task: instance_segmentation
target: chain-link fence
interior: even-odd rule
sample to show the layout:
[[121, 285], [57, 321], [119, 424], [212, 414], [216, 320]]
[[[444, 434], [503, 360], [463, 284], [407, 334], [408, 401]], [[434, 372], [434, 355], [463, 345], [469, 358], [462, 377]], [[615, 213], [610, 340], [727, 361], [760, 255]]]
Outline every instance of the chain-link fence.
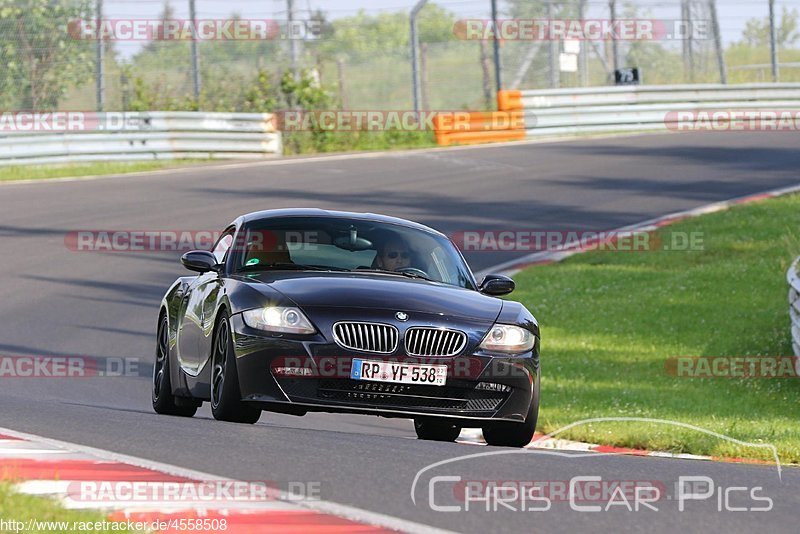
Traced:
[[[301, 104], [309, 91], [320, 90], [319, 105], [353, 109], [409, 109], [414, 105], [408, 18], [414, 1], [401, 10], [395, 2], [378, 2], [362, 11], [315, 8], [315, 1], [181, 0], [0, 0], [0, 59], [5, 67], [0, 74], [1, 98], [4, 109], [95, 109], [100, 102], [106, 110], [163, 110], [268, 111]], [[494, 38], [498, 31], [503, 88], [510, 89], [613, 85], [615, 68], [636, 67], [644, 84], [800, 81], [800, 0], [512, 0], [498, 1], [500, 26], [491, 25], [491, 0], [443, 0], [429, 2], [419, 13], [419, 90], [422, 109], [484, 109], [494, 107], [495, 79]], [[197, 62], [192, 61], [191, 3], [196, 24], [207, 23], [208, 34], [195, 40]], [[248, 29], [240, 36], [224, 24], [236, 21]], [[633, 24], [634, 33], [626, 36], [618, 25]], [[594, 24], [615, 30], [593, 34]], [[253, 30], [256, 22], [267, 26], [261, 35]], [[534, 20], [534, 33], [525, 33]]]

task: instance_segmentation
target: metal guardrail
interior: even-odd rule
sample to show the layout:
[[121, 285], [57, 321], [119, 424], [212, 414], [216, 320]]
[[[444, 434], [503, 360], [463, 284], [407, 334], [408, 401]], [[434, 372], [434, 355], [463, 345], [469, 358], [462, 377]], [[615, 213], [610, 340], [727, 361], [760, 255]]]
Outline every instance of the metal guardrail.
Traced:
[[[263, 158], [282, 154], [281, 134], [277, 131], [271, 114], [249, 113], [164, 112], [85, 113], [71, 112], [77, 125], [63, 126], [61, 131], [48, 130], [41, 125], [52, 127], [53, 121], [40, 114], [34, 117], [25, 117], [25, 129], [14, 126], [14, 116], [0, 123], [0, 166], [85, 161], [109, 161], [190, 158]], [[28, 125], [39, 119], [37, 132]]]
[[800, 273], [797, 272], [800, 265], [800, 257], [791, 265], [787, 273], [787, 280], [789, 284], [789, 291], [788, 296], [791, 325], [792, 348], [795, 356], [800, 357]]
[[608, 132], [649, 131], [676, 129], [678, 112], [719, 111], [783, 110], [800, 111], [800, 84], [796, 83], [778, 84], [754, 84], [732, 85], [712, 84], [690, 85], [600, 87], [510, 92], [504, 99], [506, 110], [523, 109], [525, 116], [526, 137]]
[[[499, 91], [497, 97], [499, 111], [505, 113], [523, 113], [523, 123], [509, 127], [508, 122], [493, 124], [477, 121], [468, 128], [436, 128], [438, 144], [485, 142], [599, 133], [681, 130], [699, 118], [698, 112], [790, 111], [795, 122], [800, 116], [800, 83], [772, 83], [734, 85], [710, 84], [648, 86], [622, 86], [520, 91], [512, 90]], [[728, 112], [713, 118], [723, 125], [732, 117]], [[474, 113], [479, 117], [487, 113]]]

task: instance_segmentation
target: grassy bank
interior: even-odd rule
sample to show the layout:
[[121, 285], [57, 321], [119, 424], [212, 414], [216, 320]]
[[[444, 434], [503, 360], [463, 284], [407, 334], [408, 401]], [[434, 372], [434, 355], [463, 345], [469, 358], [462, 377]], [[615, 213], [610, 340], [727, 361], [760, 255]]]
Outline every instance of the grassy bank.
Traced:
[[146, 171], [176, 167], [198, 162], [198, 160], [175, 160], [163, 161], [123, 162], [100, 162], [58, 165], [41, 165], [0, 167], [0, 182], [11, 181], [48, 179], [66, 177], [76, 177], [102, 175], [108, 175]]
[[[800, 421], [796, 416], [800, 398], [800, 381], [796, 378], [718, 378], [677, 376], [669, 371], [668, 358], [691, 356], [791, 356], [786, 273], [793, 258], [800, 254], [800, 195], [748, 205], [686, 221], [661, 230], [653, 243], [661, 243], [654, 252], [594, 251], [572, 257], [561, 263], [532, 268], [516, 275], [519, 290], [513, 296], [524, 302], [540, 321], [542, 332], [542, 408], [538, 430], [550, 432], [578, 420], [599, 417], [633, 417], [666, 419], [694, 425], [743, 441], [775, 444], [783, 462], [800, 462]], [[633, 422], [603, 422], [577, 426], [559, 437], [613, 445], [691, 453], [771, 459], [766, 449], [741, 446], [697, 431], [664, 424]], [[679, 251], [662, 249], [678, 232], [699, 232], [703, 239], [703, 250]]]
[[284, 151], [286, 155], [296, 155], [341, 152], [398, 150], [406, 149], [425, 148], [437, 146], [433, 132], [427, 131], [416, 131], [387, 130], [383, 131], [363, 131], [345, 132], [327, 131], [305, 132], [292, 132], [283, 134]]
[[[47, 498], [20, 494], [13, 491], [13, 487], [7, 483], [0, 483], [0, 519], [5, 520], [6, 529], [0, 532], [53, 533], [63, 533], [67, 534], [82, 530], [90, 530], [94, 532], [131, 532], [125, 528], [109, 529], [81, 528], [82, 524], [92, 523], [92, 527], [102, 525], [95, 525], [96, 522], [108, 521], [102, 512], [67, 510], [55, 501]], [[9, 528], [11, 520], [21, 524], [17, 529]]]

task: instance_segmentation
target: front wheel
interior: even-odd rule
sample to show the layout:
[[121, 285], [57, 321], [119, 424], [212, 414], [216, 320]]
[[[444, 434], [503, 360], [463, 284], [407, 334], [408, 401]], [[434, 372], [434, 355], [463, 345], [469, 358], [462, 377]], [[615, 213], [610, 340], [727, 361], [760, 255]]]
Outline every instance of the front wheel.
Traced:
[[253, 424], [260, 418], [261, 410], [242, 402], [232, 339], [231, 340], [229, 317], [223, 312], [218, 322], [215, 332], [212, 359], [211, 390], [210, 394], [212, 414], [215, 419], [224, 421]]
[[538, 371], [530, 405], [524, 423], [504, 422], [487, 425], [482, 428], [484, 438], [488, 445], [512, 447], [523, 447], [531, 442], [536, 428], [539, 406], [540, 373]]
[[444, 422], [438, 421], [433, 418], [415, 418], [414, 423], [415, 429], [418, 439], [448, 442], [452, 442], [456, 440], [461, 431], [461, 427]]
[[155, 412], [160, 414], [191, 417], [197, 412], [197, 406], [189, 404], [185, 405], [179, 405], [179, 401], [172, 393], [169, 363], [169, 339], [168, 320], [166, 315], [162, 315], [158, 325], [156, 350], [152, 384], [152, 405]]

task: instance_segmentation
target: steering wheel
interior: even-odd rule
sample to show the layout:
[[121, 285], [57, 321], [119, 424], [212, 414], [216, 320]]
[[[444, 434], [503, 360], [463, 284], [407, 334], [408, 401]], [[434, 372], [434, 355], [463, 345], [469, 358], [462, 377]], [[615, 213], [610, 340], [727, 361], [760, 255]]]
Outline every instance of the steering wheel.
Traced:
[[396, 269], [396, 272], [414, 274], [422, 276], [426, 278], [430, 278], [430, 275], [426, 272], [420, 269], [413, 267], [404, 267], [402, 268]]

